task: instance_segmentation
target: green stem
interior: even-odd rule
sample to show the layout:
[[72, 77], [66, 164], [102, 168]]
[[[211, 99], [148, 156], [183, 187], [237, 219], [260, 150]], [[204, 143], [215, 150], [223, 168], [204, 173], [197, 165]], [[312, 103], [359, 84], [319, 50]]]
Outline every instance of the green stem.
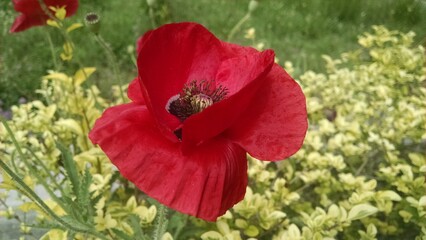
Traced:
[[235, 34], [238, 30], [240, 30], [241, 27], [250, 17], [251, 16], [249, 12], [244, 16], [243, 16], [237, 24], [233, 27], [228, 35], [227, 40], [229, 43], [232, 40]]
[[166, 218], [166, 217], [168, 210], [169, 209], [162, 204], [159, 204], [158, 209], [158, 213], [156, 223], [154, 226], [154, 229], [152, 237], [153, 240], [160, 240], [166, 231], [167, 229], [168, 221]]
[[38, 2], [42, 10], [45, 14], [49, 16], [49, 18], [54, 20], [56, 21], [58, 20], [49, 10], [47, 6], [44, 1], [40, 0], [38, 0]]
[[48, 40], [51, 53], [53, 62], [54, 63], [55, 71], [59, 71], [59, 67], [56, 56], [54, 46], [50, 35], [48, 31], [46, 30], [45, 32], [47, 37], [47, 41]]
[[154, 9], [151, 7], [149, 7], [149, 15], [152, 27], [155, 29], [158, 26], [155, 19]]
[[60, 192], [61, 194], [61, 196], [65, 196], [65, 194], [62, 188], [64, 187], [59, 186], [59, 185], [56, 180], [51, 174], [47, 167], [41, 159], [28, 147], [27, 149], [32, 155], [37, 162], [37, 164], [41, 166], [41, 167], [45, 172], [50, 179], [51, 181]]
[[109, 61], [113, 68], [114, 78], [115, 76], [116, 81], [119, 85], [120, 95], [122, 99], [123, 103], [126, 102], [122, 88], [122, 86], [123, 84], [119, 75], [119, 72], [116, 58], [112, 50], [106, 41], [98, 34], [96, 34], [95, 37], [96, 40], [101, 46], [104, 50], [106, 54]]
[[9, 125], [4, 117], [0, 116], [0, 120], [4, 126], [6, 130], [10, 136], [12, 140], [12, 142], [16, 148], [21, 159], [24, 159], [24, 155], [22, 150], [15, 137], [12, 130], [11, 129]]

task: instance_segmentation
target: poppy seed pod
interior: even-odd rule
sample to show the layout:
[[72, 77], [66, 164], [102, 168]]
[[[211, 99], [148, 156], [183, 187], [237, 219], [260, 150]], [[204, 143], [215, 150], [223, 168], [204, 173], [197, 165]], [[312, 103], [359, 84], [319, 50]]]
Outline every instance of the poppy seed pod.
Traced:
[[86, 25], [89, 29], [89, 30], [95, 34], [98, 34], [100, 29], [100, 24], [101, 24], [100, 20], [100, 16], [97, 14], [93, 12], [89, 12], [91, 13], [87, 13], [85, 17], [85, 21]]

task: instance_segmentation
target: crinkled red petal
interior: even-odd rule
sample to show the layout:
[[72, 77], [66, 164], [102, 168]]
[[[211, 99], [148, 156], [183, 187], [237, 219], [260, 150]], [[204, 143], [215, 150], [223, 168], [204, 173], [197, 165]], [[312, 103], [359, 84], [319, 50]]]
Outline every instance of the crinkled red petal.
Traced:
[[160, 134], [150, 113], [144, 105], [132, 103], [113, 107], [106, 110], [102, 116], [96, 123], [89, 136], [93, 143], [98, 144], [117, 167], [123, 176], [132, 182], [143, 191], [160, 202], [174, 209], [206, 220], [213, 221], [219, 216], [223, 214], [236, 203], [243, 199], [247, 183], [247, 164], [245, 151], [237, 145], [225, 139], [219, 138], [213, 139], [198, 148], [189, 155], [183, 155], [180, 149], [180, 143], [174, 143], [167, 140]]
[[257, 91], [263, 83], [263, 79], [270, 70], [274, 61], [274, 55], [273, 51], [269, 50], [262, 52], [247, 52], [242, 46], [240, 50], [247, 54], [231, 58], [223, 61], [216, 75], [216, 83], [227, 88], [229, 92], [227, 98], [207, 108], [200, 113], [190, 117], [184, 122], [182, 136], [187, 149], [194, 144], [198, 144], [219, 134], [238, 121], [240, 117], [246, 110], [251, 108], [252, 101], [259, 96]]
[[194, 23], [178, 23], [176, 24], [168, 24], [161, 27], [148, 33], [148, 36], [143, 38], [139, 41], [138, 69], [145, 95], [144, 97], [148, 107], [161, 127], [173, 132], [181, 123], [176, 117], [167, 112], [166, 105], [170, 98], [178, 94], [182, 91], [184, 84], [192, 80], [214, 80], [218, 68], [221, 62], [221, 43], [217, 38], [201, 25]]
[[227, 132], [227, 136], [232, 140], [238, 144], [253, 156], [259, 159], [272, 161], [285, 159], [293, 154], [301, 148], [308, 127], [306, 105], [306, 99], [299, 85], [287, 74], [283, 68], [275, 64], [270, 72], [264, 79], [260, 89], [256, 94], [256, 97], [244, 115]]

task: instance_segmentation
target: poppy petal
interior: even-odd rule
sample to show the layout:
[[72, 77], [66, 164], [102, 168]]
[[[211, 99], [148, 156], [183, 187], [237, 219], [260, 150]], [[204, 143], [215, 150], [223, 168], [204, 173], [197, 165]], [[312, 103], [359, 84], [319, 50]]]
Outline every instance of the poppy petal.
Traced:
[[260, 52], [250, 53], [227, 59], [221, 63], [215, 78], [216, 85], [222, 86], [226, 88], [228, 92], [228, 96], [232, 96], [251, 82], [255, 80], [266, 71], [269, 70], [273, 63], [275, 54], [272, 50], [265, 50], [267, 51]]
[[182, 91], [184, 84], [192, 80], [213, 80], [221, 61], [221, 43], [216, 37], [200, 24], [192, 23], [178, 23], [174, 24], [168, 24], [150, 32], [148, 36], [139, 41], [138, 69], [145, 95], [145, 100], [149, 109], [162, 128], [166, 128], [170, 131], [174, 131], [180, 125], [180, 121], [166, 110], [166, 105], [170, 98], [178, 94]]
[[189, 155], [183, 155], [180, 149], [181, 144], [168, 141], [160, 134], [152, 117], [146, 106], [133, 103], [108, 108], [96, 123], [89, 136], [93, 143], [98, 144], [117, 167], [123, 176], [132, 182], [140, 189], [160, 202], [174, 209], [206, 220], [213, 221], [236, 203], [243, 199], [247, 183], [247, 163], [245, 151], [237, 145], [223, 138], [214, 139], [194, 151]]
[[306, 100], [300, 86], [287, 74], [283, 68], [275, 63], [270, 73], [265, 78], [255, 100], [241, 118], [241, 121], [236, 122], [227, 132], [229, 138], [238, 144], [254, 157], [259, 159], [272, 161], [285, 159], [299, 150], [303, 142], [308, 127], [306, 107]]
[[243, 46], [227, 42], [222, 42], [223, 51], [225, 51], [225, 55], [231, 57], [236, 57], [248, 55], [257, 53], [260, 52], [256, 49], [251, 47]]
[[13, 0], [12, 3], [13, 1], [15, 11], [25, 14], [31, 15], [35, 13], [42, 13], [42, 10], [38, 1], [39, 0]]
[[235, 122], [246, 109], [251, 107], [250, 104], [257, 95], [257, 90], [260, 86], [264, 77], [269, 71], [273, 64], [274, 58], [274, 53], [271, 49], [263, 52], [256, 52], [225, 60], [220, 67], [216, 77], [216, 82], [228, 89], [229, 93], [229, 97], [207, 108], [200, 113], [193, 115], [186, 120], [183, 125], [182, 132], [183, 140], [185, 144], [191, 145], [200, 143], [205, 140], [216, 136], [235, 123]]
[[23, 31], [34, 26], [37, 26], [44, 25], [46, 21], [49, 18], [45, 17], [37, 16], [38, 17], [33, 19], [25, 15], [19, 15], [15, 20], [11, 27], [10, 32], [18, 32]]
[[143, 104], [144, 106], [145, 102], [143, 96], [142, 90], [140, 84], [139, 78], [137, 77], [133, 80], [132, 80], [128, 87], [127, 94], [129, 98], [130, 99], [134, 102], [139, 104]]
[[151, 31], [147, 31], [143, 36], [139, 37], [136, 43], [136, 51], [138, 57], [139, 55], [140, 50], [144, 47], [143, 46], [149, 38], [153, 32], [153, 30], [149, 30]]

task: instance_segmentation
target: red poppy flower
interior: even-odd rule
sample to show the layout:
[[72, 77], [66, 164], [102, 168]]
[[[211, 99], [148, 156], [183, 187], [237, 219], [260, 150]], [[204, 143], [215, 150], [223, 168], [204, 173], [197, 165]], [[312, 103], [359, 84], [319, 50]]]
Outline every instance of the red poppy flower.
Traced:
[[[44, 25], [49, 18], [49, 16], [45, 13], [40, 5], [38, 0], [13, 0], [14, 8], [16, 11], [22, 13], [15, 20], [9, 32], [19, 32], [27, 29], [34, 26]], [[44, 0], [45, 5], [46, 3], [47, 8], [52, 7], [58, 8], [65, 7], [66, 13], [66, 17], [73, 15], [77, 11], [78, 5], [78, 0]], [[54, 16], [54, 12], [50, 9], [49, 9], [52, 13]]]
[[93, 143], [98, 144], [117, 167], [123, 176], [132, 182], [140, 189], [160, 202], [176, 210], [207, 220], [214, 221], [244, 197], [247, 184], [247, 152], [257, 158], [272, 161], [284, 159], [295, 153], [301, 146], [307, 129], [307, 120], [305, 98], [298, 84], [278, 65], [274, 63], [274, 52], [270, 50], [260, 52], [252, 48], [240, 46], [221, 41], [201, 25], [194, 23], [178, 23], [166, 25], [145, 34], [138, 42], [138, 66], [139, 76], [129, 86], [128, 94], [132, 102], [107, 109], [96, 123], [89, 136]]

